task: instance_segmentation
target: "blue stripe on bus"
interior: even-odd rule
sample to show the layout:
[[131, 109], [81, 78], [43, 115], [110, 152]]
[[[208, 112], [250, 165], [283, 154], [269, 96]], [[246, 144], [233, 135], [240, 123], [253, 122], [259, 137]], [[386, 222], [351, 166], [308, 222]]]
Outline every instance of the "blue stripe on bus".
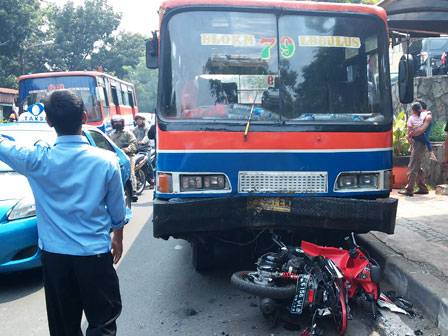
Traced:
[[[163, 172], [223, 172], [229, 177], [233, 189], [231, 195], [237, 195], [238, 177], [238, 171], [328, 171], [328, 181], [329, 193], [323, 195], [338, 196], [342, 195], [332, 191], [335, 179], [340, 172], [355, 171], [369, 171], [386, 170], [392, 168], [392, 151], [380, 151], [376, 152], [353, 152], [323, 153], [283, 153], [279, 152], [265, 153], [170, 153], [159, 153], [157, 159], [157, 170]], [[344, 193], [345, 196], [358, 195], [360, 193]], [[176, 195], [176, 197], [187, 197], [190, 195]], [[216, 194], [194, 196], [217, 196]], [[377, 192], [372, 194], [380, 194], [385, 192]]]

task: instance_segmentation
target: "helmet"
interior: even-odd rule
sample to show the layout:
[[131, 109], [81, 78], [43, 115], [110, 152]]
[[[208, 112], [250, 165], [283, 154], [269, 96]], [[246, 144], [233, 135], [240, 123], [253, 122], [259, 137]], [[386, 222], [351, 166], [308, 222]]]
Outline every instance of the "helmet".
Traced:
[[123, 117], [119, 115], [116, 115], [112, 117], [111, 122], [112, 128], [115, 130], [122, 130], [124, 129], [125, 121]]
[[141, 120], [146, 121], [146, 118], [143, 114], [137, 113], [134, 118], [135, 122], [137, 119], [143, 119]]

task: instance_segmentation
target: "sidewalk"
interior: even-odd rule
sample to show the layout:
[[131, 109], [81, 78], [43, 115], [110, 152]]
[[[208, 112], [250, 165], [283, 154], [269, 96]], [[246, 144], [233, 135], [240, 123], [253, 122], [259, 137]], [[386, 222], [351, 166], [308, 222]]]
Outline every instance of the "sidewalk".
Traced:
[[395, 235], [388, 235], [383, 233], [375, 232], [360, 236], [360, 243], [365, 245], [378, 260], [382, 264], [385, 278], [395, 286], [401, 295], [405, 295], [423, 308], [426, 312], [438, 325], [442, 329], [448, 331], [448, 196], [435, 195], [434, 190], [428, 195], [415, 195], [411, 197], [403, 196], [394, 191], [390, 196], [399, 199]]

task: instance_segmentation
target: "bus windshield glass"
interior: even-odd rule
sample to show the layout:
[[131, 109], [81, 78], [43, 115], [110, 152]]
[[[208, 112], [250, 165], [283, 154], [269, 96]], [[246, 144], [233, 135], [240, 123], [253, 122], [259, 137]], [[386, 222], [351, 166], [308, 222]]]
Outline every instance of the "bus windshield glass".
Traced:
[[65, 89], [72, 91], [82, 99], [88, 116], [88, 122], [96, 122], [102, 120], [101, 112], [97, 103], [96, 94], [96, 82], [94, 77], [88, 76], [54, 76], [56, 77], [35, 78], [31, 78], [20, 81], [19, 90], [19, 97], [22, 111], [26, 111], [29, 105], [41, 102], [45, 98], [52, 92], [56, 90]]
[[270, 13], [199, 11], [178, 13], [170, 19], [162, 46], [164, 55], [161, 117], [166, 120], [207, 119], [245, 121], [251, 115], [252, 122], [329, 123], [371, 123], [376, 124], [390, 122], [391, 113], [389, 104], [386, 47], [386, 36], [384, 24], [381, 20], [362, 15], [283, 15], [278, 17]]

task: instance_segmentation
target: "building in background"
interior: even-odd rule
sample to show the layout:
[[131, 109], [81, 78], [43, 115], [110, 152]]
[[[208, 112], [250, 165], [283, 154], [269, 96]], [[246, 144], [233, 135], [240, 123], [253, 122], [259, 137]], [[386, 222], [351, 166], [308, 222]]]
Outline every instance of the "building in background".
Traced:
[[15, 109], [14, 111], [15, 105], [14, 104], [15, 100], [18, 96], [18, 91], [14, 89], [4, 88], [0, 88], [0, 122], [4, 120], [8, 120], [9, 116], [13, 111], [15, 114]]

